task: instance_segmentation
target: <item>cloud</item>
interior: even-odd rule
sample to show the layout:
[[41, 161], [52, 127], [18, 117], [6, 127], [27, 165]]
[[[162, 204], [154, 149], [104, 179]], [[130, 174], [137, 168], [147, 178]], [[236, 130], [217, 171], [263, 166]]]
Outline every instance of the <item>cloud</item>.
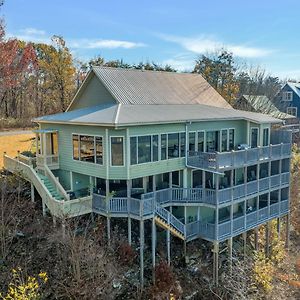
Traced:
[[272, 50], [261, 48], [251, 47], [244, 45], [233, 44], [227, 43], [220, 41], [213, 37], [204, 35], [192, 38], [164, 35], [159, 35], [163, 40], [179, 44], [180, 46], [189, 51], [198, 54], [202, 54], [206, 52], [210, 52], [222, 48], [226, 49], [231, 52], [236, 56], [246, 58], [254, 58], [266, 56], [273, 52]]
[[193, 69], [195, 62], [195, 57], [189, 53], [183, 53], [176, 55], [169, 59], [164, 60], [161, 64], [164, 65], [169, 65], [177, 70], [181, 72], [190, 71]]
[[139, 47], [143, 47], [147, 46], [143, 43], [140, 43], [121, 40], [96, 39], [87, 40], [89, 39], [83, 39], [81, 40], [70, 40], [69, 43], [70, 48], [91, 49], [114, 49], [119, 48], [130, 49]]
[[[122, 40], [104, 39], [70, 39], [66, 38], [66, 42], [68, 47], [72, 49], [115, 49], [120, 48], [127, 49], [131, 49], [139, 47], [143, 47], [147, 46], [143, 43]], [[6, 35], [10, 38], [17, 38], [24, 41], [29, 42], [42, 43], [51, 44], [51, 37], [46, 31], [34, 28], [24, 28], [15, 33], [9, 33]]]

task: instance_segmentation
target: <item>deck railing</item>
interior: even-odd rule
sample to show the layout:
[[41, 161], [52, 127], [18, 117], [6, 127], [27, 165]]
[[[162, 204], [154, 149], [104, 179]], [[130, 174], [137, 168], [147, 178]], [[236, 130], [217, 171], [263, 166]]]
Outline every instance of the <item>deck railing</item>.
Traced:
[[38, 154], [36, 158], [36, 162], [37, 166], [42, 167], [45, 165], [46, 165], [51, 169], [55, 169], [59, 168], [59, 156], [57, 155], [44, 155]]
[[281, 143], [281, 144], [267, 146], [255, 148], [250, 148], [246, 150], [242, 150], [227, 152], [208, 152], [188, 151], [187, 165], [191, 167], [198, 168], [206, 170], [216, 171], [228, 168], [236, 168], [241, 167], [245, 165], [252, 164], [258, 161], [265, 160], [274, 160], [291, 156], [291, 144], [287, 143], [285, 144]]

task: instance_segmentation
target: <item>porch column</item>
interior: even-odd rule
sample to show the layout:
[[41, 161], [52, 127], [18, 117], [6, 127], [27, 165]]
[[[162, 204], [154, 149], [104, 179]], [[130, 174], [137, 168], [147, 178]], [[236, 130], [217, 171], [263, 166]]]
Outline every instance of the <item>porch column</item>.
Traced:
[[33, 202], [34, 204], [35, 200], [35, 189], [33, 184], [31, 182], [31, 202]]
[[230, 237], [228, 240], [228, 248], [229, 264], [229, 270], [231, 276], [232, 274], [232, 253], [233, 241], [233, 237]]
[[36, 131], [35, 135], [35, 139], [36, 149], [36, 157], [39, 153], [39, 149], [40, 151], [38, 141], [39, 135]]
[[144, 284], [144, 220], [141, 220], [140, 223], [140, 281], [141, 289], [143, 288]]
[[155, 282], [155, 273], [156, 257], [156, 227], [155, 220], [156, 219], [152, 218], [152, 269], [153, 282]]
[[71, 191], [74, 191], [73, 177], [73, 173], [74, 172], [70, 171], [70, 187]]
[[218, 273], [219, 269], [219, 243], [218, 241], [214, 241], [213, 244], [213, 281], [217, 288], [218, 286], [218, 281], [219, 277]]
[[131, 192], [132, 182], [131, 180], [127, 180], [127, 202], [128, 218], [128, 242], [130, 246], [132, 244], [131, 229], [131, 223], [130, 210], [131, 212], [130, 208], [130, 204]]
[[[170, 231], [169, 228], [166, 232], [166, 236], [167, 250], [167, 257], [168, 265], [170, 265], [171, 259], [171, 251], [170, 247], [171, 241]], [[170, 207], [170, 213], [172, 213], [172, 207]]]
[[109, 183], [109, 179], [106, 179], [106, 198], [107, 214], [107, 231], [108, 245], [110, 245], [111, 233], [111, 226], [110, 213], [109, 208], [110, 198]]

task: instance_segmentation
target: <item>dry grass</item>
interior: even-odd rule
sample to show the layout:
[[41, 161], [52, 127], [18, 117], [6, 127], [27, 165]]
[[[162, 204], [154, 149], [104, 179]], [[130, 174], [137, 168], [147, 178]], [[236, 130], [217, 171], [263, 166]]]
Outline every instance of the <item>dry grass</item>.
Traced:
[[20, 152], [28, 150], [30, 150], [32, 145], [32, 141], [30, 139], [34, 137], [34, 134], [23, 134], [19, 135], [0, 136], [0, 170], [3, 166], [3, 156], [4, 152], [6, 152], [8, 156], [15, 157], [17, 154], [18, 149]]

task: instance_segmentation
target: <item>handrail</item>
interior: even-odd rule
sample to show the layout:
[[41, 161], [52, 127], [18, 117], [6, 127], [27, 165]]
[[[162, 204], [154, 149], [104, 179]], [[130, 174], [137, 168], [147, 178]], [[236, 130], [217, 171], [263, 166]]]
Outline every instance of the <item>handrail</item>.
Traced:
[[57, 189], [59, 191], [66, 201], [70, 200], [70, 197], [57, 179], [47, 165], [45, 164], [44, 166], [44, 170], [46, 174], [46, 176], [50, 179], [52, 183]]

